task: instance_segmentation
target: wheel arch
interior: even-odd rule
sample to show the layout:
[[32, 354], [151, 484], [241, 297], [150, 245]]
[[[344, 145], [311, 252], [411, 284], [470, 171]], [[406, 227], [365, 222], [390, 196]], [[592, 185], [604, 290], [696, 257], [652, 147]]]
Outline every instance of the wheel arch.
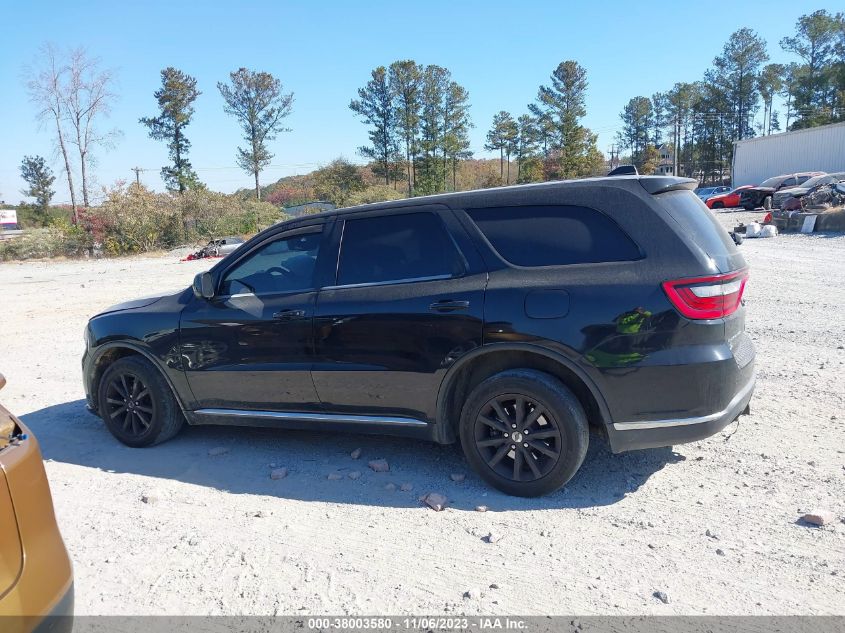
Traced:
[[91, 361], [90, 370], [90, 387], [94, 402], [96, 403], [101, 378], [106, 369], [117, 360], [130, 356], [141, 356], [148, 360], [164, 378], [175, 398], [180, 408], [184, 412], [186, 408], [179, 391], [175, 387], [171, 378], [151, 351], [136, 343], [129, 341], [116, 341], [102, 344], [97, 350]]
[[437, 399], [437, 417], [434, 431], [436, 442], [449, 443], [456, 441], [461, 406], [471, 391], [486, 378], [508, 369], [524, 368], [542, 371], [555, 377], [572, 390], [584, 409], [591, 425], [603, 427], [611, 422], [609, 410], [603, 396], [594, 382], [575, 362], [561, 354], [536, 345], [524, 343], [497, 343], [483, 346], [465, 355], [451, 367], [441, 383]]

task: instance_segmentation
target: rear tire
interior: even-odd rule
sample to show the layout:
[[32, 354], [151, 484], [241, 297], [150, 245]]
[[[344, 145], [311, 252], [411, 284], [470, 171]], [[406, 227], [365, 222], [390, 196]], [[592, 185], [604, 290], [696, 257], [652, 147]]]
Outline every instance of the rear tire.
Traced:
[[158, 369], [148, 360], [141, 356], [128, 356], [117, 360], [106, 369], [102, 376], [98, 389], [98, 399], [99, 413], [111, 433], [121, 442], [135, 448], [151, 446], [172, 438], [179, 432], [184, 422], [184, 417], [169, 385]]
[[556, 378], [536, 370], [516, 369], [502, 372], [485, 380], [473, 390], [463, 407], [460, 422], [460, 437], [464, 453], [471, 467], [490, 485], [510, 495], [534, 497], [550, 493], [560, 488], [573, 477], [585, 458], [589, 440], [588, 422], [582, 406], [573, 393]]

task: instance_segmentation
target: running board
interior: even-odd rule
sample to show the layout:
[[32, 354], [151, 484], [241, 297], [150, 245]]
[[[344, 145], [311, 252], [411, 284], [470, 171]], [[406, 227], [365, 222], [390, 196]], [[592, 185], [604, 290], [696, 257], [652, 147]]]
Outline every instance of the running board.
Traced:
[[428, 427], [428, 422], [412, 418], [385, 416], [348, 415], [300, 412], [250, 411], [252, 410], [220, 409], [213, 408], [196, 410], [192, 412], [199, 415], [234, 418], [257, 418], [284, 421], [324, 423], [334, 423], [354, 425], [366, 425]]

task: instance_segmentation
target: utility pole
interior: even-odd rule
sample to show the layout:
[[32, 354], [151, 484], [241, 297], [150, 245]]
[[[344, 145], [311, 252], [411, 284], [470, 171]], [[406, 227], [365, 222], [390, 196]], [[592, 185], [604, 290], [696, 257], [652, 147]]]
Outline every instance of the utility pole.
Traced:
[[677, 177], [679, 175], [679, 156], [681, 144], [680, 143], [680, 121], [678, 116], [674, 122], [673, 157], [673, 175]]
[[135, 172], [136, 182], [136, 184], [140, 186], [140, 173], [145, 170], [143, 169], [138, 167], [131, 168], [131, 170]]
[[617, 165], [618, 157], [618, 153], [619, 151], [614, 143], [609, 149], [610, 157], [610, 166], [611, 170], [615, 169]]

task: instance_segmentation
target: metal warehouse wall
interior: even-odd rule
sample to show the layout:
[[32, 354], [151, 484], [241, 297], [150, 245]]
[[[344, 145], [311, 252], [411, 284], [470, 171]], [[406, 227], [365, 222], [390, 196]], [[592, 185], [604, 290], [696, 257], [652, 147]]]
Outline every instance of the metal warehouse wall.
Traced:
[[743, 140], [735, 143], [732, 177], [732, 186], [751, 185], [758, 184], [769, 177], [801, 171], [819, 171], [832, 172], [845, 171], [845, 122], [824, 126]]

